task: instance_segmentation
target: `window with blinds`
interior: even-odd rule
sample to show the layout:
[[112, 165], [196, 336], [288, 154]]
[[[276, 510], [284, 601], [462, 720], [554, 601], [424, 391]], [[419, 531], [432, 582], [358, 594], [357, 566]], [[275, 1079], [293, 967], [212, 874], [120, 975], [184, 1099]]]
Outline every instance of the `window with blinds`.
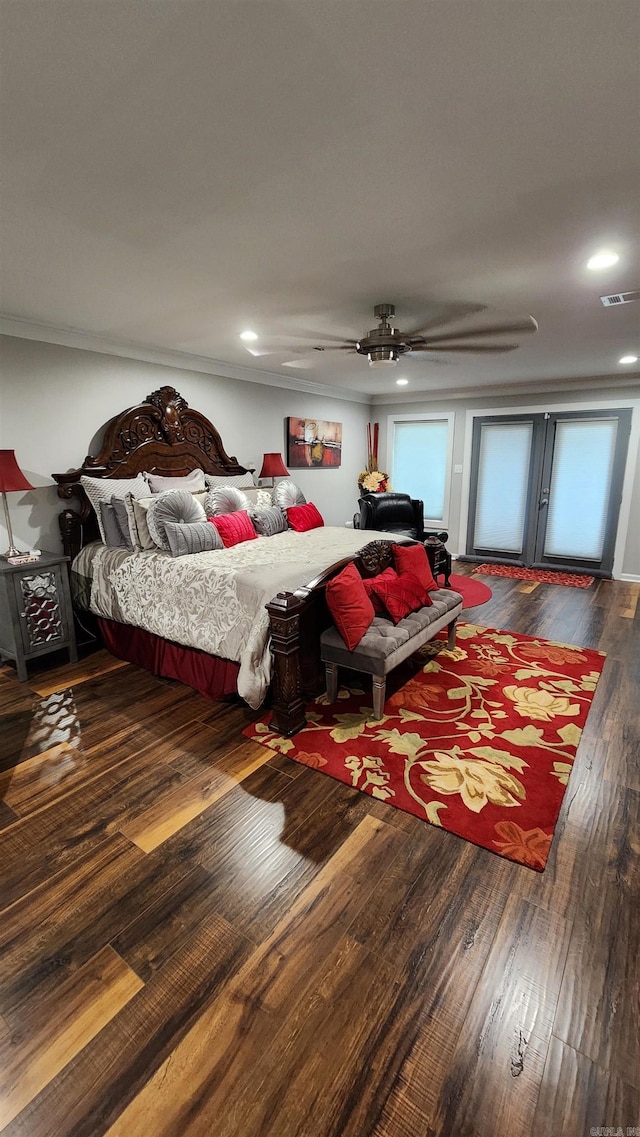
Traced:
[[607, 523], [609, 499], [616, 447], [618, 423], [616, 419], [591, 419], [579, 421], [560, 421], [556, 422], [544, 555], [598, 560], [602, 557]]
[[501, 423], [483, 423], [481, 427], [474, 533], [473, 543], [475, 548], [514, 554], [522, 553], [524, 546], [525, 527], [530, 461], [533, 433], [533, 422]]
[[391, 484], [394, 491], [406, 493], [423, 501], [425, 524], [434, 523], [447, 524], [451, 453], [452, 447], [453, 415], [429, 419], [425, 418], [397, 419], [391, 420], [392, 434]]

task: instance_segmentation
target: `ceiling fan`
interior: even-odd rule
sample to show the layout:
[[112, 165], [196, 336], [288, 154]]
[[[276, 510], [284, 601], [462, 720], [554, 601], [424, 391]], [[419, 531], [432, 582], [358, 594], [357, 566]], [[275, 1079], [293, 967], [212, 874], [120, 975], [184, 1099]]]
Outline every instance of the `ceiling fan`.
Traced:
[[[438, 333], [434, 330], [460, 317], [460, 312], [451, 318], [434, 322], [410, 332], [404, 332], [393, 326], [392, 321], [395, 315], [395, 307], [391, 304], [379, 304], [374, 307], [374, 315], [379, 321], [378, 326], [359, 339], [329, 346], [319, 346], [312, 349], [318, 351], [335, 350], [353, 352], [368, 358], [371, 367], [394, 366], [402, 356], [415, 351], [473, 353], [504, 353], [518, 348], [518, 343], [502, 343], [494, 344], [462, 342], [495, 335], [532, 333], [538, 330], [537, 321], [530, 315], [519, 321], [469, 329], [449, 334]], [[477, 312], [483, 310], [483, 306], [477, 306], [470, 311]]]

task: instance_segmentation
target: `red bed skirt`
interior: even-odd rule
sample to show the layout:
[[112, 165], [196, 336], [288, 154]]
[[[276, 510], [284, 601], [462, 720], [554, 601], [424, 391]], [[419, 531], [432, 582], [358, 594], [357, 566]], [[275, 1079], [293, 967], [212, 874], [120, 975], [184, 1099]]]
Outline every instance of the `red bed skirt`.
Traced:
[[98, 623], [105, 645], [110, 652], [119, 658], [137, 665], [158, 676], [176, 679], [197, 691], [207, 699], [216, 700], [237, 692], [238, 663], [219, 658], [197, 649], [173, 643], [142, 629], [122, 624], [98, 617]]

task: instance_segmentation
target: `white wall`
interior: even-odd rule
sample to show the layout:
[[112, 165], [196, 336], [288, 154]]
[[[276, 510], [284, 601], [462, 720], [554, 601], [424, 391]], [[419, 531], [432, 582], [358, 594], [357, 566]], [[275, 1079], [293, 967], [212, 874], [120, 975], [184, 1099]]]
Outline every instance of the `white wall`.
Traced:
[[[565, 404], [606, 404], [612, 407], [629, 406], [640, 399], [640, 385], [618, 389], [612, 385], [598, 390], [581, 390], [542, 392], [529, 391], [523, 395], [492, 396], [422, 402], [418, 400], [375, 405], [370, 412], [371, 421], [380, 422], [380, 449], [381, 461], [390, 462], [390, 448], [387, 433], [388, 417], [397, 414], [410, 414], [448, 412], [454, 414], [454, 439], [452, 465], [462, 466], [462, 472], [452, 474], [448, 528], [450, 536], [449, 547], [454, 554], [464, 552], [466, 545], [465, 519], [466, 515], [466, 492], [469, 472], [464, 465], [468, 456], [465, 452], [467, 411], [477, 410], [483, 413], [496, 409], [535, 406], [546, 409]], [[621, 510], [620, 527], [624, 526], [620, 555], [616, 557], [614, 575], [640, 579], [640, 458], [637, 439], [632, 430], [628, 467], [628, 510]]]
[[[95, 433], [119, 412], [139, 402], [162, 385], [174, 386], [190, 405], [210, 419], [220, 433], [226, 451], [244, 465], [260, 465], [264, 451], [282, 451], [286, 463], [285, 420], [288, 415], [343, 422], [342, 466], [336, 469], [296, 470], [292, 476], [309, 500], [314, 501], [328, 524], [344, 524], [354, 513], [357, 500], [357, 476], [366, 464], [366, 424], [369, 420], [369, 405], [247, 382], [3, 335], [0, 339], [0, 448], [14, 449], [21, 468], [37, 489], [33, 492], [8, 494], [15, 541], [19, 547], [37, 547], [55, 552], [61, 548], [57, 518], [64, 506], [49, 475], [78, 467], [94, 448]], [[8, 545], [2, 517], [0, 521], [0, 552]]]

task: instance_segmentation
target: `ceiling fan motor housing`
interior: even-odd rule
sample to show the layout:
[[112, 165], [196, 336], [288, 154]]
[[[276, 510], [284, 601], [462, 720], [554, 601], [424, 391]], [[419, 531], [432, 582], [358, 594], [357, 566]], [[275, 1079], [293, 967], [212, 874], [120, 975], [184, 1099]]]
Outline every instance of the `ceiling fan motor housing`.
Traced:
[[386, 322], [395, 315], [395, 306], [392, 304], [379, 304], [374, 307], [374, 316], [380, 320]]

